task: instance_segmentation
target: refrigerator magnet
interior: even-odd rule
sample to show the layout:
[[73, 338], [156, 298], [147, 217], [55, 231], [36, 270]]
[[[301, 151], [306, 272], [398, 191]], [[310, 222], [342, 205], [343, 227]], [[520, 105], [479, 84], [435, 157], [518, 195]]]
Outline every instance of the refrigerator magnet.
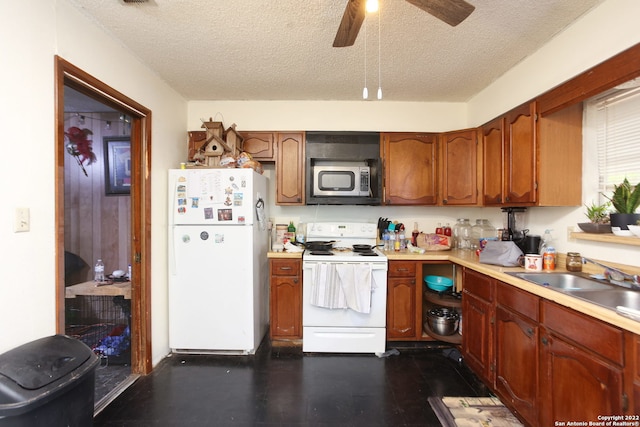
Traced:
[[232, 209], [218, 209], [218, 221], [229, 221], [233, 220]]

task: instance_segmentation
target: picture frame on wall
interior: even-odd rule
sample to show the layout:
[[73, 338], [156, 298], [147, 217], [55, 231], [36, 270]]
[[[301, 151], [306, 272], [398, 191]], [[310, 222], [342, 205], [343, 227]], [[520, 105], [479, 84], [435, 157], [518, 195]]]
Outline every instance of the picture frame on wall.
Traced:
[[131, 155], [130, 136], [118, 137], [109, 136], [103, 138], [104, 145], [105, 177], [105, 193], [107, 196], [114, 195], [129, 195], [131, 184]]

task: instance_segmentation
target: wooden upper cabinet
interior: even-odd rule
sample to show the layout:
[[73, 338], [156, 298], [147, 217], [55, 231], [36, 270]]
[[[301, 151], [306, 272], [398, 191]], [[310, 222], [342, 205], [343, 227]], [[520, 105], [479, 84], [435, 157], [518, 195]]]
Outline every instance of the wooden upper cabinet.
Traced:
[[516, 206], [521, 205], [528, 206], [535, 205], [537, 180], [536, 160], [535, 103], [528, 103], [513, 110], [505, 115], [482, 126], [483, 152], [483, 194], [482, 201], [484, 206]]
[[537, 183], [536, 176], [536, 120], [535, 101], [519, 107], [506, 114], [506, 148], [505, 179], [505, 203], [511, 205], [533, 205], [536, 201], [536, 189]]
[[537, 123], [538, 155], [538, 206], [580, 206], [582, 202], [582, 126], [583, 104], [579, 103], [547, 115], [540, 115]]
[[581, 202], [582, 174], [582, 104], [577, 104], [545, 116], [539, 116], [536, 112], [536, 102], [531, 102], [516, 108], [505, 115], [482, 126], [483, 174], [483, 190], [482, 205], [487, 206], [579, 206]]
[[383, 133], [382, 138], [382, 152], [381, 156], [384, 160], [384, 205], [437, 205], [437, 169], [436, 165], [437, 153], [437, 134], [393, 133]]
[[440, 183], [442, 197], [441, 205], [478, 205], [478, 169], [478, 133], [476, 128], [439, 134], [441, 150], [440, 154], [441, 168]]
[[305, 198], [304, 194], [305, 188], [304, 166], [305, 160], [305, 136], [304, 132], [292, 132], [288, 133], [276, 133], [276, 145], [277, 149], [276, 158], [276, 205], [305, 205]]
[[501, 117], [490, 122], [482, 127], [483, 171], [483, 205], [487, 206], [503, 204], [504, 180], [504, 174], [503, 169], [505, 154], [505, 118]]
[[243, 132], [240, 134], [244, 137], [243, 151], [251, 154], [254, 159], [258, 161], [275, 161], [275, 145], [276, 133], [272, 132]]

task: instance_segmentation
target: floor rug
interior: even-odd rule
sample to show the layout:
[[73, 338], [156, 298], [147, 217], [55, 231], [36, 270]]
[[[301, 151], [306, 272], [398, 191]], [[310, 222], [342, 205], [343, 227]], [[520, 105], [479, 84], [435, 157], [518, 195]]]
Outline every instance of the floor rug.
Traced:
[[471, 426], [494, 427], [505, 427], [524, 426], [502, 403], [497, 397], [432, 397], [428, 399], [429, 403], [436, 414], [443, 427], [464, 427]]

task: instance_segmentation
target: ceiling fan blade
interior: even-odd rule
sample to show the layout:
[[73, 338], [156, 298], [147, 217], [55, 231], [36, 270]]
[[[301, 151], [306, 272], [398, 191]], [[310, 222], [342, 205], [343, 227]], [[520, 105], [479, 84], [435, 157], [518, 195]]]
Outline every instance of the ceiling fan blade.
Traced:
[[332, 47], [346, 47], [354, 44], [365, 17], [365, 0], [348, 0], [347, 4]]
[[408, 2], [429, 13], [439, 19], [452, 26], [456, 26], [467, 18], [475, 9], [475, 7], [464, 0], [407, 0]]

